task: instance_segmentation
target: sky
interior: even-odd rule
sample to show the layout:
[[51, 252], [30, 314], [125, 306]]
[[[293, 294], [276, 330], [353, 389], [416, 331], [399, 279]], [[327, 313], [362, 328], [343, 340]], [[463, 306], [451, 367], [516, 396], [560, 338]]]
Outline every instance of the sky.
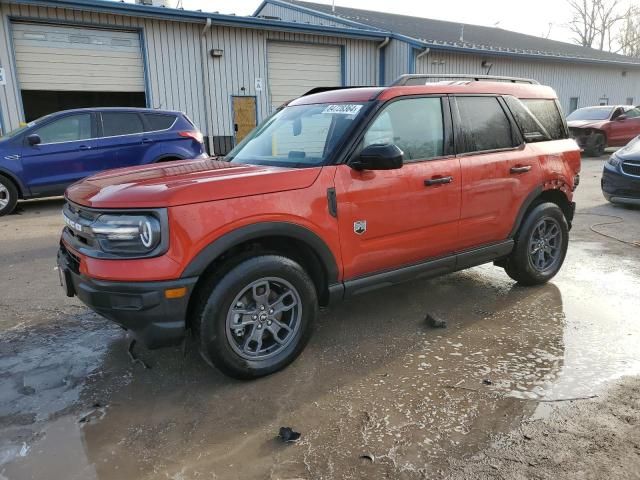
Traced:
[[[336, 0], [336, 5], [348, 7], [382, 11], [400, 14], [488, 26], [495, 26], [505, 29], [538, 36], [546, 36], [550, 29], [549, 38], [562, 41], [570, 41], [571, 35], [566, 26], [571, 17], [571, 11], [565, 0], [538, 0], [534, 2], [521, 0], [449, 0], [445, 1], [423, 0]], [[185, 9], [201, 9], [205, 11], [218, 11], [222, 13], [235, 13], [239, 15], [251, 15], [261, 2], [256, 0], [181, 0]], [[331, 0], [315, 0], [319, 3], [331, 4]], [[173, 7], [178, 0], [169, 0]]]

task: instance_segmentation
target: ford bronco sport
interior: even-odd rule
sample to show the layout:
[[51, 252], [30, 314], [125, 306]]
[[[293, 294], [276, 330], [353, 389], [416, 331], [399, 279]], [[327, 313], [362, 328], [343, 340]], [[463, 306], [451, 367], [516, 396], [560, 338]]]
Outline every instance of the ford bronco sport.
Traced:
[[564, 261], [574, 209], [572, 199], [580, 168], [580, 150], [569, 135], [553, 89], [532, 82], [458, 81], [427, 83], [422, 85], [338, 89], [302, 96], [272, 115], [223, 159], [187, 161], [107, 171], [74, 184], [66, 191], [65, 222], [57, 261], [66, 295], [76, 295], [89, 307], [127, 329], [151, 348], [180, 342], [188, 328], [195, 333], [203, 358], [230, 375], [248, 379], [280, 370], [298, 356], [308, 340], [320, 306], [386, 285], [455, 271], [492, 261], [523, 286], [545, 283], [557, 273]]

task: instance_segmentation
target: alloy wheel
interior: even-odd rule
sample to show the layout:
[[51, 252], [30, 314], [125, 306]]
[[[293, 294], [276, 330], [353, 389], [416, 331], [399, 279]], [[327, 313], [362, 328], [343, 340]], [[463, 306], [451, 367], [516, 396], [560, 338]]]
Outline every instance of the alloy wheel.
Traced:
[[530, 237], [528, 249], [529, 255], [529, 260], [534, 269], [540, 272], [544, 272], [554, 267], [561, 258], [562, 232], [557, 220], [547, 217], [542, 219], [536, 224]]

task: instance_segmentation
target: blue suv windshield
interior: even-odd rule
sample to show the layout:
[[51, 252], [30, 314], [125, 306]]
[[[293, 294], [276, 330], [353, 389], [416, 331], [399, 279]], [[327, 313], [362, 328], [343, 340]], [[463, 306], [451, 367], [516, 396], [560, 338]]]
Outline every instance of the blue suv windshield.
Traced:
[[368, 103], [349, 103], [327, 104], [319, 104], [292, 106], [284, 108], [267, 119], [225, 157], [227, 161], [250, 164], [298, 167], [308, 167], [322, 165], [327, 161], [346, 134], [364, 113]]
[[52, 115], [46, 115], [33, 121], [23, 125], [11, 131], [6, 133], [4, 136], [0, 137], [3, 139], [8, 138], [12, 138], [20, 134], [26, 130], [34, 126], [38, 123], [45, 119], [49, 118]]

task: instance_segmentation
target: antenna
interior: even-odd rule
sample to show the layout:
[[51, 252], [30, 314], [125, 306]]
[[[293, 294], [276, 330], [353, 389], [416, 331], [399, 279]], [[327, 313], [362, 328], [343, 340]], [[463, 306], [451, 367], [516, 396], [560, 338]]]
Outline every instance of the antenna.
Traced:
[[459, 42], [464, 42], [464, 24], [461, 24], [461, 29]]

